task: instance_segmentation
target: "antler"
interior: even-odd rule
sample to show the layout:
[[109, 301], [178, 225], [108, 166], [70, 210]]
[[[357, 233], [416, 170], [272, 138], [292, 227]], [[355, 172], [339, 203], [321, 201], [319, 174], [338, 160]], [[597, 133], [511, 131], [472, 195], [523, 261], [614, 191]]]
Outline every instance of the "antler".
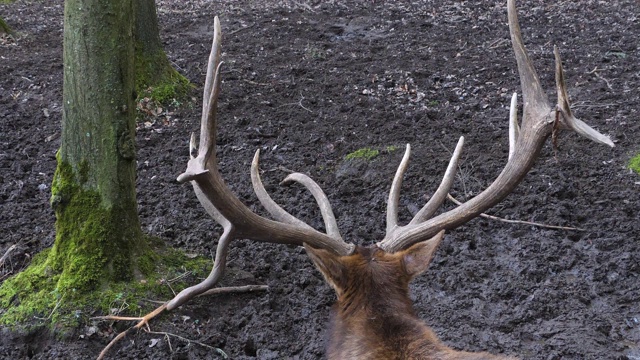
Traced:
[[[547, 138], [556, 128], [571, 129], [594, 141], [612, 146], [611, 140], [574, 117], [570, 109], [559, 53], [556, 47], [556, 79], [558, 94], [558, 105], [553, 109], [542, 89], [539, 79], [523, 43], [516, 13], [514, 0], [508, 0], [508, 16], [511, 37], [522, 87], [524, 108], [522, 122], [519, 127], [517, 117], [516, 94], [512, 97], [509, 119], [509, 159], [504, 169], [489, 187], [472, 199], [452, 210], [436, 216], [432, 216], [445, 199], [452, 185], [464, 141], [461, 137], [441, 183], [434, 195], [406, 226], [399, 226], [397, 219], [399, 191], [408, 163], [410, 152], [409, 144], [398, 169], [389, 195], [386, 237], [376, 245], [389, 252], [395, 252], [432, 237], [444, 230], [451, 230], [470, 220], [502, 200], [517, 186], [532, 166]], [[303, 185], [312, 193], [319, 205], [327, 233], [321, 233], [287, 212], [274, 202], [263, 187], [258, 170], [259, 150], [255, 154], [251, 169], [252, 184], [257, 197], [275, 221], [257, 215], [244, 205], [227, 187], [219, 174], [215, 149], [216, 129], [216, 108], [220, 85], [220, 24], [216, 16], [214, 36], [205, 85], [201, 132], [197, 155], [193, 156], [196, 146], [192, 136], [191, 149], [192, 155], [185, 172], [178, 177], [178, 182], [191, 181], [198, 198], [209, 214], [224, 227], [224, 231], [218, 245], [216, 265], [207, 279], [199, 284], [184, 290], [168, 303], [167, 310], [175, 308], [190, 298], [209, 289], [217, 282], [223, 271], [228, 244], [232, 239], [241, 237], [266, 242], [300, 245], [304, 242], [315, 248], [325, 248], [341, 256], [353, 253], [354, 245], [343, 241], [336, 224], [335, 217], [325, 195], [317, 184], [307, 176], [299, 173], [289, 175], [282, 183], [297, 182]]]
[[[188, 163], [186, 171], [177, 178], [179, 182], [190, 181], [199, 200], [205, 209], [224, 229], [218, 245], [215, 265], [208, 278], [196, 285], [182, 291], [167, 304], [167, 311], [176, 308], [191, 298], [213, 287], [221, 276], [225, 266], [227, 249], [230, 241], [236, 238], [246, 238], [265, 242], [302, 245], [303, 241], [313, 247], [326, 249], [340, 255], [350, 255], [353, 251], [355, 245], [344, 242], [337, 231], [333, 214], [324, 194], [311, 179], [301, 179], [301, 174], [295, 175], [293, 181], [299, 181], [309, 188], [313, 183], [317, 186], [311, 191], [321, 205], [321, 211], [326, 221], [327, 234], [318, 231], [288, 213], [274, 202], [265, 191], [260, 180], [257, 167], [259, 152], [256, 152], [252, 166], [252, 179], [256, 193], [267, 210], [277, 221], [271, 220], [255, 214], [238, 199], [225, 184], [218, 170], [216, 151], [217, 100], [220, 91], [221, 45], [221, 31], [219, 19], [215, 16], [213, 43], [209, 59], [203, 98], [203, 109], [200, 133], [200, 141], [196, 150], [193, 134], [190, 146], [191, 157]], [[197, 156], [192, 154], [197, 150]]]
[[[555, 128], [570, 129], [591, 140], [614, 147], [612, 141], [572, 115], [570, 108], [558, 48], [554, 47], [556, 63], [556, 81], [558, 96], [558, 105], [553, 109], [541, 86], [537, 73], [523, 43], [514, 0], [507, 0], [508, 19], [512, 43], [517, 63], [522, 90], [524, 106], [522, 124], [518, 127], [515, 93], [512, 99], [509, 119], [510, 129], [510, 142], [509, 159], [503, 170], [490, 186], [475, 197], [454, 209], [433, 218], [427, 219], [434, 213], [430, 210], [420, 211], [409, 224], [403, 227], [397, 227], [396, 217], [399, 184], [406, 168], [405, 158], [399, 168], [389, 197], [387, 235], [377, 246], [389, 252], [395, 252], [408, 247], [415, 243], [431, 238], [443, 230], [451, 230], [470, 220], [502, 200], [516, 187], [528, 172], [537, 158], [544, 143]], [[458, 155], [454, 154], [441, 188], [447, 191], [451, 185], [447, 181], [448, 177], [452, 177], [451, 164], [456, 163]], [[439, 206], [441, 202], [439, 190], [430, 202]], [[405, 157], [408, 161], [409, 147]]]

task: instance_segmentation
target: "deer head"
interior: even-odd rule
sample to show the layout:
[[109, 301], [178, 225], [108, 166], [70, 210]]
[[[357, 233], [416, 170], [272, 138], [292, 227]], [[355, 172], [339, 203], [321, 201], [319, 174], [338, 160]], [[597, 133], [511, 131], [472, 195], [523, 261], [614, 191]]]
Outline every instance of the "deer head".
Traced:
[[[395, 303], [402, 308], [411, 308], [411, 303], [408, 296], [408, 286], [412, 279], [426, 270], [444, 234], [442, 231], [439, 235], [429, 241], [415, 244], [409, 248], [395, 253], [389, 253], [374, 245], [369, 247], [357, 246], [353, 254], [342, 256], [323, 249], [317, 249], [305, 244], [305, 248], [310, 258], [323, 275], [325, 279], [334, 289], [338, 297], [338, 310], [345, 313], [355, 312], [368, 308], [365, 304], [375, 304], [383, 302]], [[393, 312], [397, 307], [391, 307]], [[370, 308], [376, 309], [377, 305]]]
[[594, 130], [573, 115], [570, 108], [558, 49], [554, 49], [556, 61], [557, 106], [552, 106], [542, 89], [536, 72], [523, 44], [515, 8], [515, 0], [507, 0], [510, 33], [522, 86], [524, 108], [522, 122], [518, 122], [515, 93], [512, 99], [509, 120], [509, 158], [502, 172], [487, 189], [460, 206], [434, 217], [435, 211], [443, 202], [453, 182], [464, 139], [460, 139], [439, 187], [432, 197], [407, 225], [398, 225], [398, 201], [402, 179], [407, 167], [410, 154], [409, 144], [394, 178], [388, 199], [386, 237], [370, 247], [356, 246], [344, 241], [337, 227], [335, 218], [325, 194], [313, 180], [301, 173], [290, 174], [283, 182], [299, 182], [312, 193], [319, 206], [325, 223], [326, 234], [314, 229], [287, 212], [274, 202], [263, 187], [258, 170], [259, 150], [255, 154], [251, 168], [251, 178], [256, 195], [274, 220], [257, 215], [244, 205], [226, 186], [217, 168], [216, 145], [217, 98], [220, 90], [221, 36], [219, 19], [215, 18], [213, 44], [209, 60], [203, 99], [203, 109], [199, 146], [192, 135], [191, 156], [185, 172], [178, 177], [178, 182], [190, 181], [198, 198], [206, 210], [225, 229], [218, 244], [214, 268], [208, 278], [201, 283], [184, 290], [168, 303], [166, 308], [170, 310], [214, 286], [224, 270], [229, 242], [238, 237], [273, 243], [304, 245], [311, 259], [338, 294], [328, 358], [343, 359], [402, 359], [409, 358], [432, 359], [486, 359], [495, 357], [488, 354], [456, 352], [442, 345], [430, 329], [415, 315], [408, 294], [408, 285], [411, 279], [426, 269], [446, 230], [453, 230], [504, 199], [521, 181], [532, 166], [547, 138], [558, 129], [569, 129], [596, 142], [614, 146], [610, 139]]
[[327, 356], [330, 359], [385, 359], [513, 359], [509, 357], [496, 356], [486, 353], [469, 353], [452, 350], [442, 343], [428, 326], [416, 316], [409, 294], [409, 282], [426, 270], [444, 235], [444, 230], [437, 235], [428, 241], [419, 242], [406, 249], [393, 253], [386, 252], [375, 245], [369, 247], [357, 246], [351, 255], [341, 256], [324, 249], [317, 249], [305, 244], [307, 253], [313, 262], [336, 292], [338, 299], [332, 310]]

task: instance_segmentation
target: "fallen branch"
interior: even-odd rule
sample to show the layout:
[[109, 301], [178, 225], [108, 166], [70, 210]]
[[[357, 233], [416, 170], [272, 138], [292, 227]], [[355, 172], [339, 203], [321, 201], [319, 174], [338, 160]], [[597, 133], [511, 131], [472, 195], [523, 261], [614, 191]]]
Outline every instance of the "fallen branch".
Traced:
[[214, 288], [206, 291], [197, 296], [213, 295], [233, 293], [244, 293], [258, 291], [265, 291], [269, 289], [268, 285], [245, 285], [247, 286], [228, 287]]
[[[481, 212], [480, 216], [485, 218], [513, 224], [521, 224], [553, 229], [563, 230], [580, 231], [586, 231], [586, 229], [573, 227], [566, 227], [562, 226], [550, 225], [539, 223], [520, 220], [514, 220], [506, 219], [495, 216], [489, 215]], [[448, 199], [458, 205], [461, 205], [462, 203], [456, 199], [450, 194], [448, 194]]]
[[100, 360], [104, 358], [111, 347], [121, 339], [125, 337], [128, 333], [139, 329], [148, 324], [148, 320], [149, 321], [159, 314], [163, 312], [166, 308], [166, 303], [165, 303], [148, 314], [143, 317], [126, 317], [112, 316], [96, 317], [92, 319], [117, 320], [140, 320], [137, 324], [124, 331], [120, 333], [113, 339], [107, 345], [100, 353], [97, 359]]
[[[120, 333], [113, 339], [109, 343], [100, 353], [97, 359], [100, 360], [104, 358], [109, 350], [120, 340], [126, 336], [129, 333], [135, 330], [138, 330], [145, 326], [148, 327], [149, 321], [166, 310], [168, 302], [166, 302], [151, 312], [142, 317], [126, 317], [114, 315], [101, 316], [90, 318], [92, 319], [103, 320], [126, 321], [138, 321], [137, 324]], [[264, 291], [268, 290], [268, 285], [245, 285], [247, 286], [225, 287], [210, 289], [197, 296], [235, 293], [243, 293], [255, 291]], [[150, 332], [150, 330], [146, 330], [145, 331]]]

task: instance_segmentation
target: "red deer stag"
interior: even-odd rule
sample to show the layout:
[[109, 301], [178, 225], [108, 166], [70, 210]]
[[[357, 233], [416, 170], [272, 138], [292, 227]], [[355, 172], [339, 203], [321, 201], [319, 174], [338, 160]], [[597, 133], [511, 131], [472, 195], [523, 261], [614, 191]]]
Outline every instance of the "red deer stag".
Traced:
[[439, 341], [432, 330], [415, 315], [408, 293], [408, 282], [427, 268], [446, 230], [453, 230], [504, 199], [520, 182], [532, 166], [547, 138], [559, 129], [571, 129], [594, 141], [612, 146], [611, 140], [574, 117], [570, 108], [558, 49], [554, 49], [556, 62], [557, 106], [552, 106], [542, 89], [538, 77], [522, 41], [514, 0], [508, 0], [508, 22], [522, 87], [524, 108], [522, 122], [518, 124], [515, 93], [511, 103], [509, 146], [509, 157], [504, 169], [487, 189], [460, 206], [434, 217], [434, 213], [444, 200], [452, 184], [463, 142], [461, 138], [438, 189], [432, 197], [407, 225], [399, 226], [397, 216], [399, 191], [410, 153], [409, 145], [393, 180], [388, 202], [386, 237], [381, 241], [369, 247], [355, 246], [342, 239], [326, 196], [317, 184], [307, 176], [297, 173], [288, 176], [284, 182], [299, 182], [312, 193], [319, 205], [326, 227], [326, 234], [318, 231], [291, 215], [274, 202], [264, 189], [259, 176], [257, 150], [251, 168], [251, 178], [257, 197], [275, 220], [271, 220], [254, 213], [231, 192], [222, 179], [217, 167], [216, 144], [217, 101], [220, 88], [221, 33], [219, 20], [215, 18], [215, 29], [205, 85], [199, 144], [196, 148], [194, 135], [191, 142], [191, 158], [185, 171], [177, 180], [191, 182], [198, 198], [208, 212], [224, 229], [218, 245], [214, 268], [206, 280], [183, 291], [159, 310], [171, 310], [214, 286], [224, 270], [228, 245], [235, 238], [244, 238], [273, 243], [304, 245], [311, 259], [337, 293], [338, 300], [334, 309], [328, 349], [328, 359], [506, 359], [486, 353], [470, 353], [454, 351]]

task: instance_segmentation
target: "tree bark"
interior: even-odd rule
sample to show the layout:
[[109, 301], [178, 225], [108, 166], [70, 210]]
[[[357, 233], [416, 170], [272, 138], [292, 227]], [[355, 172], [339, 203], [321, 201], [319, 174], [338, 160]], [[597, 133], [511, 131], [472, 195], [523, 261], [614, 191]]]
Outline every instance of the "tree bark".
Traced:
[[135, 23], [134, 27], [135, 53], [136, 91], [143, 96], [148, 96], [161, 103], [166, 103], [171, 99], [185, 96], [189, 88], [189, 81], [173, 68], [163, 49], [159, 31], [157, 12], [155, 0], [135, 0], [134, 5]]
[[135, 23], [134, 24], [134, 35], [136, 43], [136, 51], [140, 51], [151, 54], [163, 51], [161, 40], [159, 34], [159, 29], [156, 4], [155, 5], [155, 0], [136, 0], [134, 4]]
[[51, 202], [56, 214], [56, 239], [48, 260], [52, 270], [61, 273], [57, 288], [62, 291], [78, 291], [94, 289], [106, 282], [132, 279], [137, 265], [136, 256], [141, 255], [146, 249], [139, 222], [135, 190], [135, 97], [134, 86], [133, 3], [139, 0], [65, 0], [63, 61], [64, 65], [63, 110], [61, 145], [58, 155], [58, 165], [53, 181]]

